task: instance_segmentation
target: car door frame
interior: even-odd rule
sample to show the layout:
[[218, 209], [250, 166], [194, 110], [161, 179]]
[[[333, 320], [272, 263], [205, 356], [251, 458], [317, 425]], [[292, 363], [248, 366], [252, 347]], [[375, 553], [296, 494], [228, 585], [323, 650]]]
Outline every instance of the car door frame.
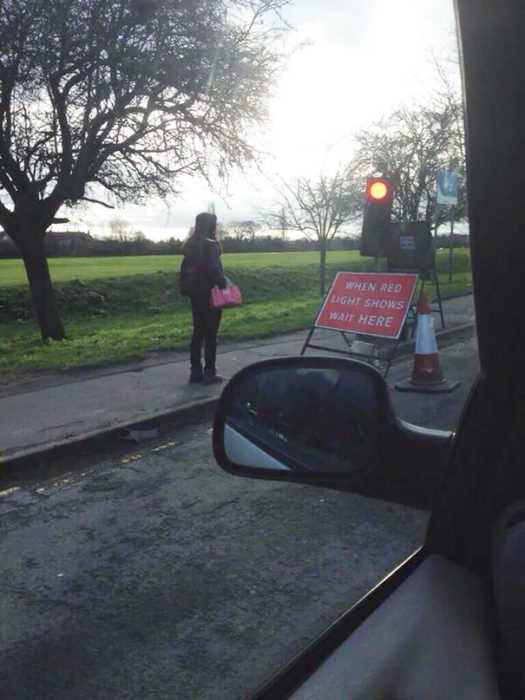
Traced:
[[429, 526], [426, 543], [430, 550], [469, 567], [490, 584], [491, 580], [491, 560], [490, 541], [493, 524], [499, 512], [516, 498], [525, 494], [525, 478], [521, 472], [525, 417], [524, 395], [525, 377], [524, 353], [525, 317], [521, 288], [525, 261], [525, 148], [523, 141], [523, 123], [525, 111], [525, 83], [520, 74], [525, 58], [525, 40], [519, 28], [525, 26], [525, 6], [518, 0], [496, 3], [491, 0], [456, 0], [465, 98], [467, 177], [473, 284], [480, 366], [479, 376], [461, 417], [452, 452]]
[[437, 503], [432, 514], [425, 545], [346, 612], [310, 645], [268, 682], [255, 696], [260, 700], [286, 696], [312, 673], [332, 651], [432, 553], [438, 553], [469, 568], [491, 587], [490, 539], [493, 523], [502, 508], [517, 497], [525, 494], [525, 477], [520, 472], [525, 432], [525, 368], [524, 362], [525, 316], [520, 291], [525, 262], [525, 145], [521, 145], [525, 107], [525, 83], [520, 76], [520, 68], [525, 62], [525, 42], [516, 28], [525, 26], [525, 6], [518, 0], [495, 4], [492, 0], [455, 0], [465, 93], [467, 174], [473, 283], [480, 362], [480, 372], [463, 412]]

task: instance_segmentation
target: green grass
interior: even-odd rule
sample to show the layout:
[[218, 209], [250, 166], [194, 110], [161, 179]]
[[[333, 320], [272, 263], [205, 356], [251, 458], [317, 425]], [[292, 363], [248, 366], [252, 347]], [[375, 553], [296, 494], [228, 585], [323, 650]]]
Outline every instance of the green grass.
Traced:
[[[176, 255], [167, 255], [163, 256], [139, 256], [64, 258], [50, 258], [49, 263], [52, 278], [55, 283], [71, 281], [75, 279], [85, 281], [173, 272], [179, 269], [182, 256]], [[235, 268], [252, 269], [281, 267], [304, 267], [317, 264], [319, 257], [317, 251], [309, 252], [265, 253], [240, 253], [222, 255], [225, 269]], [[22, 261], [18, 259], [0, 260], [0, 288], [20, 285], [26, 282], [25, 270]], [[357, 251], [333, 251], [328, 253], [328, 261], [334, 263], [361, 264], [363, 260]]]
[[[0, 375], [16, 377], [33, 370], [58, 369], [141, 357], [153, 350], [188, 347], [191, 331], [191, 319], [188, 300], [177, 293], [175, 275], [180, 263], [176, 256], [56, 259], [50, 261], [61, 313], [69, 337], [63, 342], [42, 344], [32, 315], [30, 298], [20, 261], [0, 261]], [[302, 253], [224, 255], [225, 270], [241, 285], [245, 302], [241, 308], [225, 310], [220, 330], [220, 339], [252, 338], [282, 332], [306, 329], [311, 326], [321, 302], [318, 290], [318, 254]], [[453, 283], [447, 284], [447, 251], [437, 254], [443, 296], [451, 296], [469, 291], [468, 251], [455, 251]], [[359, 256], [355, 251], [339, 251], [328, 254], [327, 280], [331, 280], [338, 270], [370, 269], [373, 261]], [[427, 288], [432, 294], [432, 285], [427, 283]]]

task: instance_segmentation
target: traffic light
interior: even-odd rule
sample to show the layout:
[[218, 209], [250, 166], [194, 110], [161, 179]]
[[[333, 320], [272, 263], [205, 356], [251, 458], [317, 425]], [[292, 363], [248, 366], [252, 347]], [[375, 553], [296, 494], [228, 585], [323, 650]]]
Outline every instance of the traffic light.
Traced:
[[364, 212], [361, 237], [360, 254], [364, 256], [379, 257], [386, 254], [390, 235], [390, 222], [392, 206], [392, 186], [387, 177], [375, 177], [368, 180], [366, 192], [367, 200]]

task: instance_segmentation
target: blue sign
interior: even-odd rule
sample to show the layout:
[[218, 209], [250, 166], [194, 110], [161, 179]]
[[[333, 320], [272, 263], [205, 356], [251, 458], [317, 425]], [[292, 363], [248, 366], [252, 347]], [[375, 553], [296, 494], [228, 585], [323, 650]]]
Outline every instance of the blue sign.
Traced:
[[450, 205], [457, 205], [458, 177], [458, 173], [444, 170], [438, 170], [436, 175], [437, 191], [437, 204]]

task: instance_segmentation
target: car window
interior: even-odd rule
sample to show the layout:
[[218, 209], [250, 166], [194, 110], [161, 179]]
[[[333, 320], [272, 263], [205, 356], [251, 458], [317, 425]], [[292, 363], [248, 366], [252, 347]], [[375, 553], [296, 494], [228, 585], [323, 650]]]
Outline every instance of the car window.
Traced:
[[[367, 178], [379, 172], [388, 177], [393, 189], [392, 220], [396, 226], [388, 255], [379, 262], [372, 255], [353, 260], [345, 269], [417, 270], [428, 294], [442, 378], [462, 385], [452, 393], [443, 396], [414, 394], [409, 401], [398, 392], [393, 392], [394, 405], [403, 418], [426, 426], [454, 430], [463, 401], [478, 369], [466, 195], [465, 148], [462, 91], [453, 6], [452, 2], [420, 2], [416, 9], [406, 2], [395, 3], [375, 2], [365, 8], [334, 2], [317, 12], [310, 3], [298, 3], [289, 9], [291, 21], [296, 22], [297, 32], [290, 41], [304, 44], [291, 58], [276, 98], [273, 112], [279, 146], [278, 164], [293, 219], [306, 199], [306, 190], [300, 191], [298, 172], [313, 190], [317, 175], [340, 174], [340, 164], [350, 161], [361, 196], [361, 212], [364, 205]], [[413, 373], [408, 351], [406, 367], [395, 362], [388, 375], [391, 388]], [[361, 234], [361, 217], [346, 223], [343, 229], [357, 236]], [[383, 353], [382, 345], [371, 337], [359, 339], [373, 344], [363, 352]], [[429, 260], [424, 241], [431, 239], [436, 258]], [[410, 314], [405, 332], [416, 340]], [[309, 85], [316, 84], [316, 99], [311, 100]], [[432, 333], [424, 333], [424, 341], [433, 342]], [[329, 269], [326, 282], [328, 288], [333, 273]], [[416, 220], [421, 228], [409, 228]], [[427, 262], [422, 271], [421, 258]]]
[[[4, 51], [0, 60], [0, 146], [14, 147], [23, 167], [17, 178], [0, 159], [0, 400], [2, 484], [1, 493], [3, 632], [0, 639], [6, 698], [244, 698], [424, 542], [429, 512], [357, 493], [261, 479], [239, 479], [218, 469], [211, 450], [213, 409], [226, 380], [253, 361], [303, 353], [358, 357], [385, 374], [396, 416], [419, 426], [454, 431], [478, 367], [467, 210], [463, 108], [453, 3], [447, 0], [316, 0], [159, 4], [181, 29], [143, 75], [135, 74], [136, 54], [165, 34], [149, 3], [58, 2], [46, 12], [66, 13], [59, 44], [39, 35], [38, 3], [8, 3], [0, 12]], [[362, 477], [381, 435], [372, 384], [324, 367], [256, 375], [234, 399], [230, 426], [288, 455], [302, 470]], [[397, 339], [313, 326], [337, 273], [417, 274], [416, 291]], [[206, 293], [199, 308], [177, 281], [186, 239], [198, 212], [217, 218], [213, 284], [225, 289], [238, 283], [244, 304], [214, 310], [219, 329], [217, 366], [190, 367], [191, 329], [211, 311]], [[80, 158], [80, 165], [110, 132], [129, 149], [115, 156], [115, 142], [99, 151], [91, 189], [71, 171], [54, 194], [66, 192], [62, 208], [36, 216], [34, 192], [48, 196], [61, 168], [54, 157]], [[389, 182], [391, 236], [379, 253], [364, 246], [363, 222], [371, 178]], [[122, 54], [125, 30], [100, 47], [102, 30], [118, 20], [123, 17], [145, 31], [131, 43], [120, 67], [132, 75], [129, 91], [120, 88], [121, 73], [103, 63]], [[18, 44], [3, 30], [17, 11], [17, 39], [38, 32], [21, 69], [24, 85], [18, 92], [2, 77]], [[52, 221], [30, 249], [6, 212], [12, 193], [27, 229]], [[236, 52], [252, 8], [270, 8], [249, 51]], [[146, 100], [132, 91], [165, 79], [173, 102], [149, 124], [160, 97], [156, 86]], [[73, 38], [93, 6], [92, 52]], [[73, 122], [66, 127], [59, 90], [72, 89]], [[79, 94], [86, 54], [102, 61]], [[370, 305], [376, 320], [397, 300], [386, 296]], [[115, 125], [111, 111], [128, 98], [125, 123]], [[48, 299], [49, 275], [43, 264], [44, 242], [56, 298]], [[60, 73], [67, 55], [76, 73], [68, 83]], [[229, 29], [219, 42], [215, 28], [227, 19]], [[354, 297], [342, 294], [345, 322]], [[104, 124], [91, 142], [89, 122]], [[48, 75], [56, 51], [61, 69]], [[210, 350], [213, 333], [199, 326]], [[137, 146], [131, 130], [140, 129], [144, 140]], [[3, 139], [16, 122], [23, 131]], [[10, 111], [3, 110], [7, 94], [14, 95]], [[30, 180], [23, 198], [15, 189]], [[103, 22], [96, 8], [108, 6]], [[34, 68], [40, 46], [43, 64]]]

